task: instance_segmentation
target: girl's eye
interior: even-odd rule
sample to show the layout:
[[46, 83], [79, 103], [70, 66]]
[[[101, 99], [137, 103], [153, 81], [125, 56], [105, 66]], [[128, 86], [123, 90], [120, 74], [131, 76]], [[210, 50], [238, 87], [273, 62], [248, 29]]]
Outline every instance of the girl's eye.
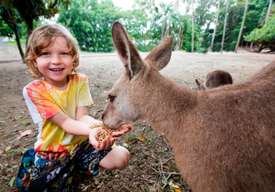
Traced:
[[46, 56], [50, 54], [50, 52], [43, 52], [39, 55], [42, 56]]
[[69, 52], [62, 52], [61, 55], [69, 55]]
[[112, 95], [108, 95], [108, 98], [110, 102], [113, 102], [115, 100], [116, 96]]

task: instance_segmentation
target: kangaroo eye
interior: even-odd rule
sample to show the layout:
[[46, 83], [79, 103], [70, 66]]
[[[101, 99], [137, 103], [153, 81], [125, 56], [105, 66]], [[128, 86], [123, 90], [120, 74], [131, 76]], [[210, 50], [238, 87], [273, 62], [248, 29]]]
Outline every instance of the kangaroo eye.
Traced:
[[112, 95], [108, 95], [108, 98], [110, 102], [113, 102], [115, 100], [116, 96]]

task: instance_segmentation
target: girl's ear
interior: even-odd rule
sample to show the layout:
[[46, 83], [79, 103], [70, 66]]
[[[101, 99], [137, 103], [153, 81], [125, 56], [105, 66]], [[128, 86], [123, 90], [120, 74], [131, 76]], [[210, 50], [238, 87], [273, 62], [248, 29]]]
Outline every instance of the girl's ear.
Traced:
[[166, 66], [169, 62], [171, 57], [172, 51], [172, 45], [173, 41], [171, 37], [166, 37], [166, 39], [156, 47], [149, 53], [145, 59], [145, 61], [157, 69], [160, 70]]
[[112, 34], [114, 46], [115, 46], [117, 50], [121, 60], [123, 63], [127, 74], [130, 80], [131, 79], [143, 68], [144, 68], [144, 64], [137, 50], [130, 39], [129, 38], [127, 33], [123, 27], [119, 22], [115, 22], [112, 27]]

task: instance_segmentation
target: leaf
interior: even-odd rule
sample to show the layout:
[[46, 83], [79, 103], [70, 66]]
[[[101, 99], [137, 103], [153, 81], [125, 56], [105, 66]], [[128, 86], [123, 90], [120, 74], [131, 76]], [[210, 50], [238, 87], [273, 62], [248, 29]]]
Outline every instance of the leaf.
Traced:
[[26, 135], [31, 135], [32, 134], [32, 130], [31, 129], [27, 129], [29, 130], [26, 130], [22, 132], [20, 132], [20, 135], [15, 139], [19, 140], [23, 137], [28, 136]]
[[11, 149], [11, 146], [7, 146], [4, 151], [7, 152]]
[[144, 143], [145, 139], [145, 138], [144, 134], [140, 134], [142, 135], [137, 136], [137, 138], [139, 141]]
[[126, 147], [124, 148], [129, 148], [129, 145], [128, 144], [124, 142], [123, 144], [122, 142], [122, 146]]
[[172, 183], [174, 182], [172, 181], [169, 182], [170, 192], [182, 192], [181, 188], [176, 184]]
[[14, 175], [10, 180], [9, 182], [9, 186], [12, 187], [14, 185], [15, 177]]

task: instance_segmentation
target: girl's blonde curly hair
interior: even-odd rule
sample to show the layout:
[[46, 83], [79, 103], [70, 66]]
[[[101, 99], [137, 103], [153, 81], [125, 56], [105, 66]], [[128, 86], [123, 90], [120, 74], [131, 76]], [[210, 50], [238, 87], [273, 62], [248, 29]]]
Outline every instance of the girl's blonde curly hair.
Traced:
[[76, 40], [68, 30], [63, 26], [59, 24], [48, 24], [37, 28], [33, 31], [29, 38], [25, 55], [25, 61], [31, 73], [35, 78], [39, 78], [43, 76], [42, 75], [39, 71], [36, 65], [36, 59], [40, 56], [43, 49], [47, 47], [53, 42], [54, 42], [56, 37], [61, 37], [65, 38], [66, 41], [70, 51], [69, 52], [73, 58], [73, 73], [79, 65], [79, 48], [78, 44]]

